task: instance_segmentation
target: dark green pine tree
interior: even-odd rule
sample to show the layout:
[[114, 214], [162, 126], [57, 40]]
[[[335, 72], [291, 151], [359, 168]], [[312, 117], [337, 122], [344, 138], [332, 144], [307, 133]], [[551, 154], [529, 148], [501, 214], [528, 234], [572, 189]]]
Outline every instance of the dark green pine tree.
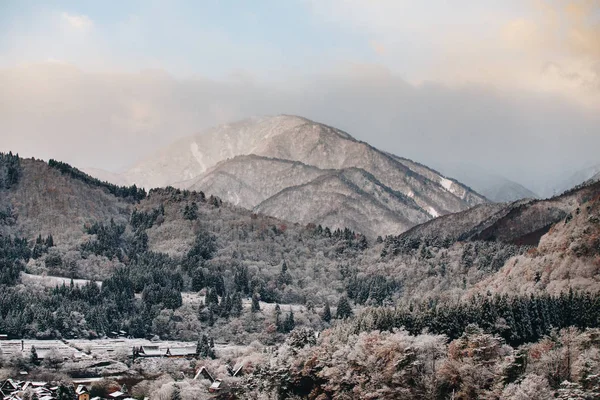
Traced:
[[344, 296], [340, 298], [336, 312], [336, 318], [339, 319], [346, 319], [352, 316], [353, 312], [351, 306], [347, 297], [345, 296]]
[[281, 310], [279, 304], [276, 304], [274, 311], [274, 323], [278, 332], [282, 332], [283, 330], [283, 325], [281, 321]]
[[228, 318], [230, 315], [232, 310], [233, 304], [232, 298], [230, 294], [227, 294], [221, 298], [221, 301], [219, 305], [219, 314], [221, 317]]
[[209, 288], [206, 295], [205, 302], [206, 306], [217, 305], [218, 305], [219, 301], [219, 299], [216, 290]]
[[210, 341], [206, 334], [202, 334], [202, 337], [198, 340], [196, 350], [196, 355], [201, 358], [208, 358], [215, 359], [215, 354], [213, 349], [214, 345], [211, 348], [211, 344], [212, 338]]
[[232, 301], [232, 306], [231, 315], [234, 317], [238, 317], [242, 315], [243, 309], [242, 297], [240, 293], [238, 292], [237, 292], [233, 294]]
[[208, 315], [207, 322], [210, 327], [214, 326], [215, 320], [215, 316], [214, 307], [215, 307], [212, 303], [208, 308]]
[[75, 393], [74, 389], [71, 385], [67, 385], [61, 384], [58, 388], [56, 395], [57, 400], [71, 400], [75, 399]]
[[46, 237], [45, 245], [49, 248], [54, 246], [54, 243], [52, 235], [48, 235], [47, 239]]
[[291, 277], [288, 271], [288, 267], [286, 261], [284, 260], [282, 264], [280, 273], [278, 278], [278, 282], [280, 286], [289, 285], [291, 282]]
[[288, 315], [287, 315], [283, 324], [283, 329], [285, 333], [289, 333], [290, 332], [295, 328], [295, 324], [294, 315], [292, 310], [290, 306], [290, 309]]
[[329, 323], [330, 322], [332, 317], [331, 315], [331, 311], [330, 306], [328, 301], [326, 301], [325, 304], [323, 311], [321, 315], [321, 319], [324, 321]]

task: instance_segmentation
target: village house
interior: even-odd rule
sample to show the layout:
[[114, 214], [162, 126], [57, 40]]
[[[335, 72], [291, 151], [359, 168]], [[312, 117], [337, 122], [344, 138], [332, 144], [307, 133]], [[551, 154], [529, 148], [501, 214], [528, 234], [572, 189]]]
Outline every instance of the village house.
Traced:
[[0, 392], [3, 396], [7, 396], [14, 392], [19, 390], [20, 387], [18, 382], [11, 379], [7, 379], [7, 380], [3, 382], [0, 386]]
[[89, 391], [85, 385], [78, 385], [76, 389], [75, 388], [75, 393], [77, 396], [77, 400], [90, 400], [90, 395]]
[[[22, 400], [27, 393], [33, 393], [38, 400], [56, 400], [59, 386], [50, 387], [50, 383], [45, 382], [23, 381], [19, 381], [12, 379], [8, 379], [2, 382], [0, 380], [0, 399], [5, 400]], [[84, 385], [77, 385], [74, 389], [76, 396], [73, 400], [90, 400], [90, 394], [88, 388]]]

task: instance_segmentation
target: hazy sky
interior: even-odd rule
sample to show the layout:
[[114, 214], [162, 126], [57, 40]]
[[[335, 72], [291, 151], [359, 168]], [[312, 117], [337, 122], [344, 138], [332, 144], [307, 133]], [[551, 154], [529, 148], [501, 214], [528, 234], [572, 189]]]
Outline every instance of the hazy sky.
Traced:
[[443, 169], [449, 163], [470, 163], [532, 186], [600, 161], [600, 4], [600, 0], [437, 0], [415, 1], [402, 0], [134, 1], [113, 2], [0, 0], [0, 149], [17, 151], [28, 156], [60, 158], [76, 165], [118, 170], [177, 137], [193, 134], [208, 126], [258, 114], [298, 114], [342, 128], [354, 136], [381, 148]]

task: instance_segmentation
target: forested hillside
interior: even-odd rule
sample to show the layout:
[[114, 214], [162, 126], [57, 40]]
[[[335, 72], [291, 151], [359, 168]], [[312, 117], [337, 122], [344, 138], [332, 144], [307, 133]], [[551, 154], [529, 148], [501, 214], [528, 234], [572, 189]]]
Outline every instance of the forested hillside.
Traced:
[[[597, 333], [586, 329], [600, 327], [598, 269], [600, 265], [600, 193], [597, 183], [583, 186], [547, 201], [527, 201], [504, 205], [482, 205], [461, 213], [439, 218], [401, 235], [370, 239], [349, 229], [332, 231], [327, 226], [294, 224], [248, 211], [205, 193], [167, 187], [146, 192], [99, 182], [66, 164], [22, 159], [8, 153], [0, 156], [0, 272], [0, 331], [16, 338], [99, 337], [121, 330], [134, 337], [154, 337], [199, 341], [204, 335], [232, 343], [282, 345], [277, 356], [256, 366], [247, 386], [277, 391], [284, 397], [291, 394], [341, 396], [366, 390], [391, 399], [402, 386], [408, 398], [436, 392], [442, 398], [453, 392], [460, 398], [476, 398], [484, 393], [504, 396], [539, 378], [544, 391], [559, 391], [562, 380], [591, 375], [572, 368], [550, 375], [545, 358], [561, 357], [565, 336], [576, 342], [581, 358]], [[381, 364], [367, 360], [362, 370], [349, 362], [354, 356], [349, 352], [341, 363], [335, 359], [350, 346], [376, 346], [375, 354], [392, 345], [391, 358]], [[382, 375], [382, 382], [356, 386], [362, 375], [374, 368], [383, 371], [396, 362], [402, 377]], [[488, 340], [494, 350], [482, 373], [462, 369], [478, 363], [477, 355], [463, 356], [465, 349], [478, 354]], [[88, 280], [86, 284], [40, 284], [37, 280], [21, 278], [21, 273]], [[524, 351], [535, 359], [514, 373], [506, 371]], [[346, 384], [340, 383], [338, 368], [353, 371]], [[318, 352], [326, 355], [319, 365], [311, 361]], [[306, 332], [327, 330], [321, 340]], [[423, 356], [432, 367], [417, 366]], [[278, 372], [283, 365], [290, 370], [283, 377]], [[588, 381], [581, 390], [594, 390]], [[381, 392], [380, 385], [396, 389]], [[590, 371], [599, 369], [593, 360]], [[567, 330], [573, 325], [582, 332]]]

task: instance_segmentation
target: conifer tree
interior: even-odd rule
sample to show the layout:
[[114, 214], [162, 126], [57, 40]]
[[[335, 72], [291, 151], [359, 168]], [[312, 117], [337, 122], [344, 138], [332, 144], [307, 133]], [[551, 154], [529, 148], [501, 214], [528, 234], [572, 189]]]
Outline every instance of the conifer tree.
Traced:
[[290, 306], [290, 309], [288, 315], [287, 315], [283, 325], [283, 328], [286, 333], [290, 332], [295, 328], [295, 324], [294, 315], [292, 310]]
[[282, 332], [283, 330], [283, 326], [280, 319], [281, 315], [281, 310], [279, 304], [276, 304], [274, 311], [274, 323], [278, 332]]
[[346, 319], [352, 316], [353, 312], [351, 306], [347, 297], [345, 296], [344, 296], [340, 298], [337, 309], [336, 314], [336, 318], [339, 319]]
[[233, 296], [232, 301], [232, 308], [231, 315], [235, 317], [239, 317], [242, 314], [243, 310], [243, 306], [241, 294], [239, 292], [235, 292]]
[[329, 323], [330, 322], [332, 317], [331, 315], [331, 311], [330, 306], [328, 301], [326, 301], [325, 304], [323, 311], [321, 316], [322, 320]]

